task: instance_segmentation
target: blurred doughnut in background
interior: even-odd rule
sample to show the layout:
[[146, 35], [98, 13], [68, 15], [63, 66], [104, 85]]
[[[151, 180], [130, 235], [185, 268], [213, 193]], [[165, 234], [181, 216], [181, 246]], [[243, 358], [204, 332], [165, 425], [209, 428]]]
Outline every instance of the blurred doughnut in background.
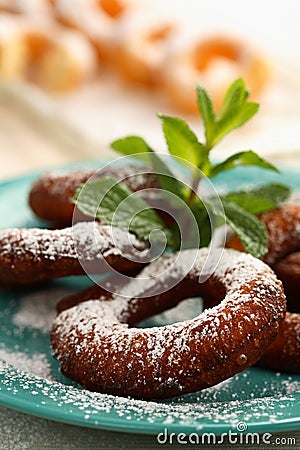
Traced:
[[243, 78], [253, 97], [257, 96], [269, 79], [269, 69], [264, 57], [257, 49], [239, 39], [225, 35], [215, 35], [201, 39], [189, 36], [179, 36], [177, 43], [172, 50], [170, 57], [166, 65], [164, 84], [172, 102], [178, 109], [190, 113], [198, 113], [195, 88], [197, 83], [203, 85], [211, 94], [212, 99], [218, 110], [225, 93], [232, 81], [239, 77]]
[[18, 78], [37, 85], [47, 91], [60, 93], [75, 90], [88, 83], [104, 70], [109, 70], [121, 77], [125, 82], [143, 85], [145, 89], [155, 89], [180, 111], [192, 113], [197, 111], [195, 88], [196, 83], [200, 83], [209, 89], [214, 100], [219, 104], [225, 90], [234, 78], [243, 76], [254, 97], [263, 89], [269, 78], [269, 74], [265, 57], [248, 43], [233, 36], [221, 35], [214, 35], [204, 38], [191, 33], [174, 20], [163, 16], [146, 4], [125, 0], [32, 0], [28, 1], [14, 0], [0, 0], [1, 18], [0, 22], [1, 70], [1, 78], [8, 80]]
[[251, 123], [220, 143], [214, 151], [217, 158], [231, 155], [234, 149], [252, 149], [277, 163], [285, 151], [284, 161], [288, 160], [287, 152], [292, 152], [291, 160], [299, 151], [300, 84], [299, 80], [300, 58], [297, 50], [300, 34], [297, 21], [300, 11], [300, 3], [296, 0], [268, 3], [254, 0], [243, 3], [236, 0], [202, 2], [194, 0], [165, 0], [161, 2], [146, 0], [0, 0], [0, 153], [5, 161], [2, 171], [5, 176], [41, 168], [89, 159], [115, 156], [108, 144], [116, 138], [137, 133], [145, 138], [158, 151], [166, 151], [160, 122], [156, 116], [157, 111], [186, 119], [193, 130], [201, 135], [203, 128], [196, 101], [196, 84], [201, 84], [210, 94], [218, 113], [224, 93], [235, 78], [243, 77], [250, 92], [250, 99], [260, 104], [259, 113]]

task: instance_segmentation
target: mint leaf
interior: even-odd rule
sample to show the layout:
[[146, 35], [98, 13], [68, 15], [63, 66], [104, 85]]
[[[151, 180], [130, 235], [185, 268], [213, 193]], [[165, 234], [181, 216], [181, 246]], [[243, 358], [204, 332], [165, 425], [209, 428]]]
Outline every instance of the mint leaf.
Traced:
[[248, 151], [240, 152], [233, 155], [221, 163], [214, 165], [209, 172], [209, 176], [212, 178], [221, 172], [223, 172], [234, 168], [238, 166], [252, 165], [277, 172], [279, 171], [275, 166], [259, 156], [254, 151], [250, 150]]
[[[139, 136], [129, 136], [113, 142], [110, 146], [121, 154], [137, 157], [151, 165], [158, 178], [161, 189], [168, 192], [166, 196], [162, 191], [162, 205], [166, 205], [179, 222], [169, 221], [170, 228], [167, 233], [164, 225], [154, 211], [150, 212], [150, 219], [135, 209], [149, 210], [148, 206], [128, 199], [128, 206], [120, 208], [120, 220], [113, 223], [122, 228], [130, 229], [139, 236], [147, 237], [154, 227], [164, 231], [168, 236], [169, 243], [175, 248], [179, 248], [181, 236], [184, 240], [184, 246], [192, 245], [199, 230], [201, 238], [200, 246], [209, 245], [211, 238], [211, 218], [215, 227], [227, 222], [239, 236], [246, 250], [259, 258], [267, 252], [267, 235], [265, 227], [254, 215], [274, 208], [288, 197], [290, 189], [279, 184], [272, 184], [247, 191], [231, 192], [223, 196], [224, 211], [216, 197], [206, 199], [205, 204], [196, 195], [202, 176], [197, 170], [190, 169], [192, 190], [175, 176], [167, 163]], [[204, 88], [197, 86], [198, 107], [203, 120], [205, 131], [205, 143], [200, 142], [186, 122], [179, 118], [162, 115], [158, 115], [162, 122], [162, 126], [169, 153], [178, 159], [179, 164], [195, 166], [210, 178], [239, 166], [252, 165], [279, 172], [274, 166], [251, 150], [240, 152], [215, 165], [210, 160], [210, 150], [230, 132], [246, 123], [259, 110], [259, 104], [248, 101], [249, 94], [242, 79], [237, 79], [231, 85], [225, 95], [219, 114], [216, 113], [210, 97]], [[113, 186], [106, 199], [96, 211], [101, 220], [112, 221], [113, 213], [121, 201], [128, 198], [131, 192], [125, 187], [117, 189]], [[95, 211], [97, 197], [84, 200], [84, 210]], [[190, 208], [193, 218], [186, 218], [182, 201]], [[194, 217], [197, 223], [196, 234], [190, 231]], [[209, 215], [205, 206], [213, 213]], [[175, 194], [176, 200], [169, 193]], [[129, 216], [134, 217], [130, 222]]]
[[148, 164], [150, 164], [159, 181], [160, 188], [177, 194], [181, 189], [181, 183], [177, 179], [177, 178], [160, 156], [150, 147], [144, 139], [138, 136], [128, 136], [111, 143], [111, 148], [124, 155], [133, 156], [141, 159]]
[[232, 111], [238, 109], [242, 105], [243, 105], [249, 96], [249, 92], [248, 92], [242, 79], [238, 78], [231, 84], [229, 88], [224, 97], [219, 116], [219, 120], [220, 120], [228, 115], [230, 115]]
[[161, 230], [166, 235], [169, 242], [172, 242], [172, 237], [170, 232], [156, 213], [144, 200], [136, 195], [131, 195], [133, 192], [124, 184], [113, 178], [102, 178], [90, 183], [87, 183], [76, 190], [74, 200], [77, 206], [82, 213], [91, 217], [100, 219], [102, 224], [107, 224], [127, 230], [135, 234], [140, 238], [147, 241], [151, 232], [155, 229]]
[[234, 203], [248, 212], [255, 215], [274, 209], [288, 198], [290, 194], [290, 190], [287, 186], [279, 184], [268, 184], [268, 185], [257, 188], [241, 191], [232, 192], [222, 197], [223, 201], [226, 200]]
[[205, 130], [206, 144], [208, 148], [212, 148], [211, 142], [213, 142], [216, 132], [216, 115], [213, 107], [212, 102], [208, 94], [204, 88], [199, 85], [197, 87], [197, 98], [198, 108], [202, 117], [204, 124]]
[[159, 182], [160, 188], [167, 191], [171, 192], [176, 195], [180, 195], [182, 191], [183, 186], [181, 182], [180, 182], [175, 175], [169, 168], [165, 161], [161, 158], [159, 156], [156, 152], [152, 151], [149, 154], [149, 161], [155, 174], [157, 175]]
[[265, 225], [255, 217], [233, 203], [225, 200], [223, 201], [223, 205], [227, 223], [237, 234], [240, 239], [245, 250], [256, 258], [260, 258], [266, 254], [268, 250], [268, 237]]
[[133, 136], [128, 136], [114, 141], [110, 144], [111, 148], [120, 153], [124, 155], [133, 155], [141, 153], [147, 153], [151, 150], [152, 150], [148, 145], [144, 139], [138, 136], [135, 136], [131, 135]]
[[246, 103], [238, 109], [232, 110], [227, 113], [226, 116], [222, 117], [217, 123], [217, 131], [214, 137], [214, 139], [211, 145], [214, 146], [220, 141], [228, 134], [235, 129], [240, 127], [254, 116], [259, 109], [259, 105], [256, 103]]
[[163, 132], [168, 146], [169, 151], [173, 156], [181, 158], [204, 171], [204, 173], [209, 164], [208, 157], [208, 152], [205, 146], [198, 141], [197, 137], [184, 120], [178, 118], [162, 115], [157, 115], [162, 121]]
[[282, 184], [276, 183], [269, 183], [271, 184], [264, 185], [250, 190], [250, 194], [260, 196], [270, 200], [271, 201], [277, 206], [288, 199], [291, 193], [291, 189], [287, 186]]
[[234, 193], [234, 192], [222, 198], [223, 202], [225, 200], [235, 204], [239, 207], [251, 214], [256, 215], [260, 214], [260, 213], [274, 209], [277, 206], [271, 201], [263, 197], [260, 197], [249, 194], [246, 192], [242, 193]]
[[240, 127], [251, 118], [258, 110], [260, 106], [256, 103], [247, 101], [249, 94], [246, 88], [243, 80], [239, 78], [240, 79], [235, 80], [229, 88], [224, 98], [220, 112], [219, 117], [216, 117], [216, 114], [213, 108], [212, 102], [207, 92], [200, 86], [197, 87], [197, 92], [198, 106], [204, 122], [206, 142], [206, 148], [209, 150], [219, 142], [229, 133], [235, 129]]

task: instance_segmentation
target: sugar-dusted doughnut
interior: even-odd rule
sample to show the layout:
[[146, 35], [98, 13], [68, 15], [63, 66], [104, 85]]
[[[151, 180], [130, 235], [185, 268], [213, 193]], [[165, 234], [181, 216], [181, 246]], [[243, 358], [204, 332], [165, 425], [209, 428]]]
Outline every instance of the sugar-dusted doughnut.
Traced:
[[[268, 252], [262, 259], [273, 268], [277, 275], [282, 281], [287, 299], [287, 307], [288, 311], [300, 312], [299, 290], [300, 286], [300, 204], [286, 204], [274, 210], [262, 214], [260, 218], [266, 226], [269, 238], [269, 247]], [[261, 366], [283, 371], [291, 371], [296, 373], [300, 373], [300, 314], [288, 314], [285, 322], [278, 338], [262, 358], [259, 362]], [[234, 237], [227, 244], [228, 247], [237, 249], [243, 251], [243, 248], [238, 238]]]
[[273, 265], [272, 267], [274, 271], [277, 275], [279, 279], [283, 282], [285, 293], [287, 297], [288, 303], [288, 308], [290, 312], [300, 313], [300, 252], [299, 251], [290, 254]]
[[71, 2], [68, 0], [57, 0], [55, 6], [56, 15], [58, 20], [65, 26], [75, 29], [79, 31], [88, 38], [96, 50], [100, 59], [110, 61], [114, 56], [114, 49], [116, 28], [131, 7], [129, 1], [123, 0], [74, 0]]
[[9, 81], [23, 79], [26, 73], [29, 58], [27, 45], [24, 36], [24, 24], [22, 20], [9, 14], [1, 13], [0, 16], [0, 80], [4, 80]]
[[[100, 298], [82, 302], [60, 313], [54, 322], [51, 338], [54, 356], [59, 360], [63, 374], [89, 389], [117, 395], [148, 399], [170, 397], [207, 388], [245, 369], [256, 362], [276, 337], [285, 314], [285, 299], [281, 283], [267, 265], [249, 255], [230, 250], [225, 250], [212, 276], [202, 284], [199, 277], [209, 255], [209, 249], [183, 251], [179, 254], [165, 255], [145, 268], [136, 278], [141, 282], [138, 294], [132, 287], [133, 280], [125, 286], [121, 296], [102, 293]], [[182, 300], [189, 297], [203, 295], [213, 290], [220, 303], [193, 319], [157, 328], [140, 329], [133, 326], [140, 320], [174, 306]], [[168, 290], [169, 282], [175, 279], [177, 284]], [[187, 260], [191, 267], [190, 271], [185, 272]]]
[[300, 374], [300, 314], [294, 314], [288, 312], [284, 321], [280, 329], [279, 335], [276, 339], [265, 352], [262, 358], [258, 363], [260, 366], [282, 372], [286, 372]]
[[[78, 170], [66, 173], [49, 173], [44, 175], [34, 183], [29, 195], [29, 202], [32, 209], [37, 216], [41, 218], [65, 225], [71, 225], [74, 208], [73, 198], [76, 188], [88, 181], [95, 173], [95, 170]], [[124, 167], [112, 167], [104, 168], [99, 171], [99, 176], [104, 177], [114, 177], [125, 183], [128, 187], [134, 191], [154, 187], [158, 187], [158, 181], [155, 175], [146, 168], [137, 166], [128, 166]]]
[[124, 23], [119, 27], [116, 42], [116, 56], [114, 63], [117, 68], [124, 77], [131, 82], [139, 83], [148, 86], [161, 86], [165, 64], [170, 44], [170, 39], [173, 37], [177, 27], [175, 23], [169, 20], [159, 18], [158, 14], [150, 14], [138, 10], [129, 15]]
[[[94, 274], [108, 273], [111, 267], [121, 273], [129, 273], [134, 272], [141, 268], [147, 251], [145, 244], [140, 242], [135, 236], [125, 231], [92, 222], [80, 222], [72, 227], [59, 230], [35, 229], [10, 229], [0, 230], [0, 285], [9, 285], [14, 287], [25, 284], [31, 284], [58, 277], [85, 274], [85, 269]], [[132, 244], [134, 246], [134, 256]]]
[[200, 84], [208, 90], [215, 106], [219, 108], [226, 91], [233, 80], [242, 77], [252, 94], [256, 95], [265, 84], [269, 77], [269, 71], [263, 57], [247, 43], [242, 41], [235, 37], [217, 35], [205, 38], [189, 37], [187, 39], [178, 37], [179, 44], [174, 44], [165, 68], [165, 90], [173, 105], [184, 112], [193, 113], [198, 112], [195, 89], [196, 83]]
[[98, 67], [97, 55], [88, 40], [80, 33], [74, 30], [66, 30], [56, 24], [48, 17], [43, 16], [36, 21], [35, 17], [0, 13], [0, 48], [1, 52], [0, 67], [0, 78], [9, 80], [19, 78], [27, 81], [31, 81], [49, 91], [56, 92], [63, 92], [71, 90], [80, 86], [91, 79], [95, 74]]

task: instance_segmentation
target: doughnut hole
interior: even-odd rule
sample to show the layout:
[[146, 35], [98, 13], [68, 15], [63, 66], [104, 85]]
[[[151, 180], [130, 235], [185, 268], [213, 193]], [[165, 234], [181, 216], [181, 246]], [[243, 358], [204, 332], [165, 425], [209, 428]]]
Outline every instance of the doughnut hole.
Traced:
[[117, 0], [98, 0], [97, 3], [99, 8], [100, 8], [110, 17], [114, 19], [117, 19], [121, 17], [126, 10], [126, 6], [124, 2]]
[[170, 309], [159, 314], [154, 315], [150, 318], [140, 322], [136, 325], [138, 328], [153, 327], [157, 327], [179, 322], [184, 318], [186, 320], [192, 319], [197, 316], [203, 312], [203, 301], [201, 297], [195, 297], [193, 298], [188, 298], [184, 300], [174, 307]]

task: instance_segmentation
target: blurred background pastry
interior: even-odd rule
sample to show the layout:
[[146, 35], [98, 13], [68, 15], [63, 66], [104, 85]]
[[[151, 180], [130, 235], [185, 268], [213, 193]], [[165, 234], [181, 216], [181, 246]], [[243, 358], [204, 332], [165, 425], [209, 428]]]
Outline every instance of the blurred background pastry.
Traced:
[[164, 84], [172, 103], [180, 110], [190, 113], [198, 113], [195, 87], [197, 83], [205, 87], [210, 94], [218, 110], [225, 93], [232, 81], [242, 76], [254, 99], [264, 87], [269, 80], [270, 70], [264, 56], [255, 48], [248, 43], [236, 37], [225, 35], [216, 35], [200, 38], [188, 36], [186, 40], [186, 33], [177, 37], [177, 42], [173, 47], [165, 67], [165, 75]]
[[28, 50], [24, 36], [24, 32], [22, 19], [16, 19], [7, 14], [0, 14], [0, 79], [9, 80], [14, 80], [24, 78], [26, 70], [29, 55], [28, 54]]
[[135, 10], [130, 12], [127, 18], [116, 31], [117, 38], [116, 39], [117, 52], [114, 64], [116, 68], [127, 81], [142, 84], [146, 87], [156, 87], [160, 89], [162, 85], [163, 75], [171, 41], [177, 33], [178, 26], [175, 22], [164, 18], [158, 18], [157, 14], [140, 10]]
[[126, 16], [131, 8], [130, 2], [125, 0], [75, 0], [71, 2], [68, 0], [56, 0], [54, 6], [54, 12], [55, 16], [61, 25], [75, 29], [79, 31], [87, 37], [96, 50], [101, 61], [102, 60], [111, 61], [114, 57], [116, 29]]
[[30, 80], [50, 92], [65, 92], [79, 87], [93, 78], [97, 72], [98, 63], [96, 54], [93, 48], [85, 37], [81, 34], [74, 30], [66, 30], [54, 27], [51, 32], [37, 30], [34, 32], [29, 31], [26, 37], [31, 51], [33, 69], [30, 74]]
[[[300, 146], [298, 136], [300, 88], [299, 81], [300, 60], [297, 50], [297, 43], [300, 38], [296, 19], [300, 6], [298, 0], [290, 0], [270, 6], [255, 0], [244, 5], [235, 0], [221, 4], [215, 0], [203, 3], [192, 0], [166, 0], [161, 3], [131, 0], [0, 0], [0, 153], [11, 147], [19, 159], [18, 147], [23, 147], [25, 168], [43, 167], [43, 158], [39, 156], [39, 147], [44, 149], [44, 165], [78, 160], [112, 155], [108, 143], [118, 137], [139, 132], [158, 150], [165, 151], [160, 125], [156, 117], [157, 111], [186, 118], [196, 130], [202, 131], [196, 100], [195, 86], [198, 82], [207, 89], [218, 108], [225, 90], [236, 77], [243, 77], [251, 93], [251, 99], [261, 104], [260, 113], [250, 125], [237, 132], [230, 142], [224, 141], [216, 150], [216, 154], [231, 154], [233, 148], [253, 148], [262, 154], [277, 156], [284, 146], [286, 151], [297, 151]], [[10, 160], [8, 173], [19, 173], [10, 152], [6, 152], [6, 160]], [[35, 154], [30, 167], [30, 154]], [[36, 151], [34, 142], [39, 142]]]
[[[30, 80], [47, 90], [60, 92], [74, 89], [88, 81], [96, 66], [95, 51], [98, 57], [98, 64], [102, 69], [103, 63], [127, 81], [140, 83], [148, 87], [154, 87], [164, 95], [166, 91], [172, 103], [180, 110], [194, 113], [197, 109], [195, 100], [194, 87], [197, 81], [209, 89], [218, 103], [224, 91], [234, 78], [242, 76], [255, 96], [262, 88], [268, 78], [267, 65], [263, 56], [247, 42], [239, 39], [233, 35], [214, 35], [204, 38], [181, 28], [174, 19], [167, 18], [144, 4], [135, 4], [129, 0], [39, 0], [22, 1], [18, 0], [1, 0], [0, 7], [6, 12], [5, 17], [18, 31], [21, 18], [26, 22], [25, 38], [23, 47], [29, 51]], [[16, 53], [20, 51], [16, 44]]]

